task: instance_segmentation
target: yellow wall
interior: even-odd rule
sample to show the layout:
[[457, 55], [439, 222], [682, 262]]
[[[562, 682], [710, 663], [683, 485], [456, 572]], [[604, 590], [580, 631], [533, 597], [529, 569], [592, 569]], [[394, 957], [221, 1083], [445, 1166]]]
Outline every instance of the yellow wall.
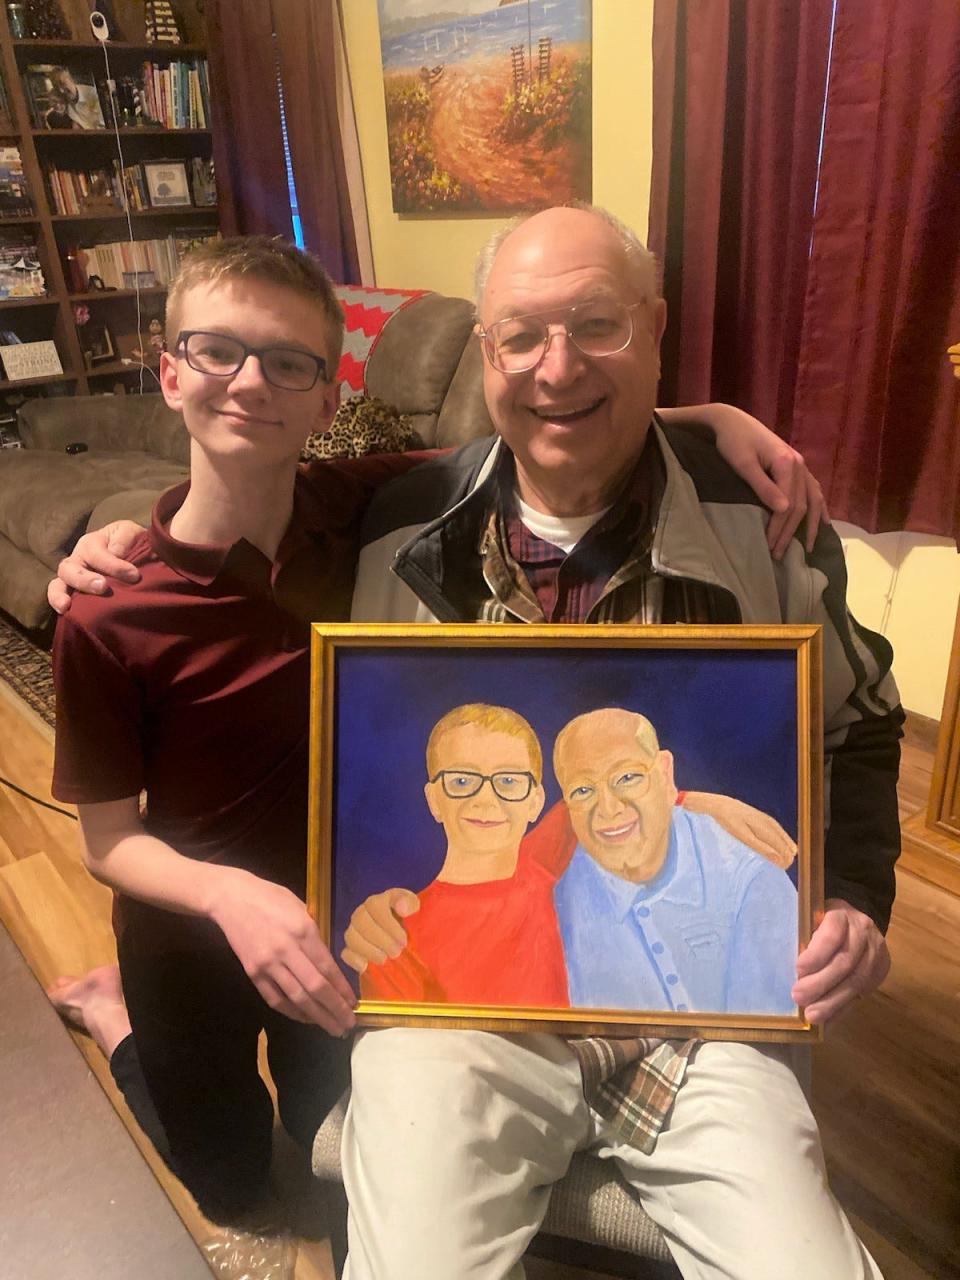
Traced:
[[[399, 216], [392, 211], [376, 0], [343, 0], [344, 29], [366, 190], [376, 282], [385, 287], [434, 289], [447, 294], [471, 297], [473, 264], [479, 249], [504, 220], [496, 217]], [[652, 0], [593, 0], [593, 99], [594, 201], [607, 207], [646, 236], [651, 155]]]
[[894, 672], [905, 708], [934, 719], [940, 718], [960, 589], [960, 556], [951, 540], [907, 533], [869, 535], [852, 525], [837, 522], [837, 530], [844, 545], [849, 577], [848, 600], [852, 611], [861, 623], [886, 636], [894, 648]]
[[[849, 563], [851, 608], [862, 623], [888, 636], [894, 646], [896, 675], [906, 707], [939, 719], [960, 584], [960, 557], [948, 541], [897, 533], [872, 538], [850, 525], [840, 527]], [[502, 222], [496, 218], [400, 217], [392, 211], [376, 0], [343, 0], [345, 40], [359, 135], [377, 284], [390, 287], [430, 288], [449, 294], [471, 297], [473, 261], [480, 247]], [[652, 53], [652, 0], [593, 0], [594, 199], [646, 235], [651, 157]]]

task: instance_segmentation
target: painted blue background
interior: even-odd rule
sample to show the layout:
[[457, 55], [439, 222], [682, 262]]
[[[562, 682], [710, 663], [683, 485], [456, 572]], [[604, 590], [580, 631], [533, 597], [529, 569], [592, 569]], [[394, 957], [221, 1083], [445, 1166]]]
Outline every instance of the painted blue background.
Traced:
[[336, 873], [332, 906], [336, 955], [352, 909], [369, 894], [395, 885], [420, 890], [436, 876], [445, 853], [444, 833], [430, 816], [424, 797], [426, 741], [435, 722], [454, 706], [477, 700], [513, 708], [531, 722], [542, 744], [547, 807], [560, 798], [551, 763], [555, 734], [574, 716], [606, 705], [639, 711], [654, 723], [662, 747], [674, 752], [676, 784], [682, 789], [711, 791], [737, 797], [774, 816], [794, 838], [797, 832], [796, 657], [792, 651], [733, 651], [569, 649], [451, 650], [431, 646], [417, 649], [338, 649], [337, 654], [337, 696], [334, 840]]

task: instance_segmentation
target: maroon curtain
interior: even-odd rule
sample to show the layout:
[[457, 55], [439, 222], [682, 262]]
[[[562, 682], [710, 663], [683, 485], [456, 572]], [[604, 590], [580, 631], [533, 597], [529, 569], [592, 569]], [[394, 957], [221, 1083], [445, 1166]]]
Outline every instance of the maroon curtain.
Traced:
[[337, 20], [335, 0], [272, 0], [278, 55], [284, 89], [285, 112], [305, 245], [321, 259], [332, 278], [339, 283], [361, 284], [360, 270], [337, 109], [334, 26]]
[[271, 6], [263, 0], [206, 0], [206, 15], [214, 158], [219, 198], [220, 223], [224, 234], [271, 234], [292, 238], [293, 231], [284, 158]]
[[654, 161], [649, 242], [664, 262], [664, 290], [670, 312], [664, 349], [662, 403], [726, 399], [759, 415], [800, 449], [824, 486], [832, 514], [874, 531], [905, 529], [956, 537], [960, 531], [960, 402], [943, 350], [960, 336], [960, 9], [953, 0], [838, 0], [831, 46], [831, 0], [656, 0], [654, 26]]
[[782, 431], [789, 427], [816, 180], [817, 157], [829, 47], [832, 0], [806, 0], [798, 4], [769, 0], [656, 0], [654, 15], [654, 148], [649, 243], [663, 263], [668, 322], [663, 352], [662, 403], [691, 403], [718, 398], [742, 405]]
[[214, 139], [214, 156], [220, 199], [221, 226], [226, 234], [264, 233], [293, 238], [293, 229], [283, 145], [278, 79], [282, 82], [287, 127], [305, 246], [319, 257], [337, 283], [359, 283], [360, 275], [337, 116], [333, 29], [336, 0], [206, 0]]
[[901, 529], [960, 538], [960, 398], [944, 351], [960, 338], [960, 7], [952, 0], [839, 0], [832, 57], [819, 193], [806, 298], [792, 440], [825, 485], [831, 512], [875, 532]]

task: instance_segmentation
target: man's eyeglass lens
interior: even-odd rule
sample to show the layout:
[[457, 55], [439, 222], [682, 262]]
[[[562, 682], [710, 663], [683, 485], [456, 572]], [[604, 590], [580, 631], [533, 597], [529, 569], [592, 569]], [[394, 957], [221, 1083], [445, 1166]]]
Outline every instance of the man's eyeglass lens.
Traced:
[[500, 772], [490, 775], [461, 771], [440, 771], [430, 782], [441, 780], [445, 794], [451, 799], [465, 799], [476, 795], [481, 789], [484, 783], [489, 781], [494, 792], [500, 798], [507, 801], [521, 801], [528, 797], [534, 785], [533, 775], [527, 772], [520, 773]]
[[260, 361], [265, 380], [281, 389], [306, 391], [311, 389], [326, 370], [325, 362], [321, 358], [295, 348], [275, 347], [256, 349], [227, 336], [194, 331], [181, 336], [181, 343], [188, 365], [197, 372], [222, 377], [232, 376], [241, 368], [250, 354], [256, 355]]
[[[567, 319], [562, 323], [569, 338], [583, 354], [593, 357], [608, 356], [624, 350], [632, 338], [632, 308], [624, 304], [606, 302], [581, 305], [570, 309]], [[551, 337], [550, 329], [544, 320], [535, 315], [509, 318], [496, 322], [482, 333], [488, 358], [494, 366], [504, 372], [522, 372], [537, 366], [545, 354]]]

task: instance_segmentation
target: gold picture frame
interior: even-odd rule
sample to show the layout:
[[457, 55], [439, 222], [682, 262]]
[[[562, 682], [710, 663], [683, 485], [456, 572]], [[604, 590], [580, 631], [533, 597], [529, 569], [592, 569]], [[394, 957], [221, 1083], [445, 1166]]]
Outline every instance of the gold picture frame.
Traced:
[[[823, 794], [822, 636], [819, 626], [318, 625], [313, 626], [308, 905], [334, 955], [341, 956], [352, 914], [371, 896], [403, 887], [420, 896], [420, 911], [405, 920], [409, 944], [382, 964], [370, 962], [359, 984], [358, 1024], [474, 1027], [492, 1030], [814, 1042], [822, 1036], [788, 1000], [794, 964], [823, 910]], [[750, 827], [776, 848], [780, 866], [739, 839]], [[544, 761], [539, 780], [534, 747], [513, 724], [519, 716], [532, 732]], [[551, 770], [551, 750], [557, 737], [563, 792]], [[791, 870], [784, 869], [784, 833], [797, 847]], [[439, 723], [429, 770], [424, 757], [431, 732]], [[566, 985], [555, 967], [557, 930]]]

